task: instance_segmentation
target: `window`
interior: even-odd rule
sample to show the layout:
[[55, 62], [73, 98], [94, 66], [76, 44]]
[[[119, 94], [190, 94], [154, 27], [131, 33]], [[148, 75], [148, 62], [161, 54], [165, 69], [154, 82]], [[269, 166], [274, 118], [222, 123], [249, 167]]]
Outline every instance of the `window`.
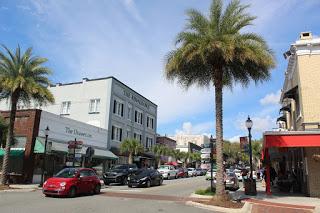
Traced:
[[154, 129], [154, 118], [147, 116], [147, 128]]
[[99, 113], [100, 99], [92, 99], [90, 100], [89, 109], [89, 113]]
[[66, 102], [62, 102], [61, 109], [61, 113], [59, 114], [66, 115], [70, 114], [71, 101], [64, 101]]
[[146, 148], [152, 148], [153, 144], [153, 138], [147, 137], [146, 138]]
[[128, 105], [127, 118], [129, 120], [131, 120], [132, 109], [132, 105]]
[[114, 104], [113, 113], [119, 116], [123, 117], [124, 110], [124, 106], [123, 102], [122, 102], [118, 100], [114, 100]]
[[127, 130], [127, 138], [131, 138], [131, 131], [129, 130]]
[[143, 115], [141, 111], [139, 111], [135, 110], [135, 122], [142, 125], [143, 123]]
[[118, 127], [112, 126], [112, 130], [111, 139], [117, 141], [122, 141], [122, 129]]
[[134, 133], [134, 139], [138, 140], [141, 144], [142, 142], [142, 135], [138, 133]]

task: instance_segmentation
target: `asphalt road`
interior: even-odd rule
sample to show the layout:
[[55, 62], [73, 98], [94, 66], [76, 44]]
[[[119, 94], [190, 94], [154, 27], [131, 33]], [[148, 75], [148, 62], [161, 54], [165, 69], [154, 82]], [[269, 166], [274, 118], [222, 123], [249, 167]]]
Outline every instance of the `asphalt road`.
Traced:
[[209, 182], [203, 177], [197, 177], [184, 179], [170, 180], [165, 180], [162, 186], [147, 188], [135, 188], [131, 189], [126, 186], [119, 186], [113, 185], [103, 189], [101, 195], [89, 196], [83, 196], [70, 199], [71, 198], [48, 198], [43, 195], [40, 190], [32, 192], [0, 192], [0, 212], [3, 213], [41, 213], [67, 213], [74, 212], [85, 213], [87, 212], [94, 213], [151, 213], [155, 212], [168, 213], [174, 212], [175, 213], [191, 213], [195, 212], [200, 213], [207, 213], [212, 211], [205, 210], [185, 205], [185, 199], [188, 199], [189, 195], [197, 189], [200, 188], [204, 188], [209, 186]]

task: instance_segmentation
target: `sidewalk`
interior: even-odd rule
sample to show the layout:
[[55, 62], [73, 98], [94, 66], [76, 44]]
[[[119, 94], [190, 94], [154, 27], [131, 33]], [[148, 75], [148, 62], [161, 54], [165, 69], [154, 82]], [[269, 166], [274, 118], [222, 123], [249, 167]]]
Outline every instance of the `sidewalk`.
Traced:
[[238, 191], [230, 193], [234, 200], [246, 200], [246, 202], [250, 202], [252, 205], [252, 212], [311, 212], [320, 212], [320, 198], [314, 198], [306, 197], [302, 195], [298, 194], [275, 193], [269, 196], [265, 192], [265, 187], [262, 186], [261, 182], [257, 182], [257, 196], [249, 196], [244, 194], [244, 189], [240, 183], [241, 188]]

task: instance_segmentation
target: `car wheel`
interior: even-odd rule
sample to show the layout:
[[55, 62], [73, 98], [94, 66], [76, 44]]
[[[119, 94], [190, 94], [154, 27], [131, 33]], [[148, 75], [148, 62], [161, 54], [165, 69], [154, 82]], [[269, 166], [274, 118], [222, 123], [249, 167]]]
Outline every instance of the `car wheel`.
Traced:
[[130, 184], [127, 185], [129, 186], [127, 187], [132, 188], [132, 185]]
[[110, 183], [106, 181], [104, 181], [105, 186], [106, 185], [110, 185]]
[[72, 198], [76, 196], [76, 188], [77, 187], [73, 186], [69, 189], [68, 197]]
[[146, 185], [147, 189], [148, 188], [152, 185], [151, 184], [150, 180], [147, 180]]
[[100, 194], [101, 188], [101, 186], [100, 185], [96, 185], [94, 190], [94, 194]]
[[163, 184], [163, 179], [161, 178], [159, 182], [159, 186]]
[[179, 178], [177, 177], [179, 176], [175, 175], [175, 179]]

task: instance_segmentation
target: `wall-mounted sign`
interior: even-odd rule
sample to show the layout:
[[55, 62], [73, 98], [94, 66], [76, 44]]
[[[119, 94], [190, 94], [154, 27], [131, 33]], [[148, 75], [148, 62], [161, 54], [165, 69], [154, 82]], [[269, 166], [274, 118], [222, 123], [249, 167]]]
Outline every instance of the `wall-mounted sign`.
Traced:
[[201, 154], [201, 159], [206, 159], [210, 158], [210, 153], [204, 153], [206, 154]]
[[211, 151], [211, 148], [203, 148], [202, 150], [201, 148], [201, 153], [204, 154], [209, 153], [210, 155]]
[[132, 93], [125, 90], [123, 90], [123, 94], [127, 97], [129, 98], [140, 105], [148, 109], [149, 109], [149, 106], [146, 102], [132, 94]]
[[69, 127], [65, 127], [65, 131], [67, 134], [71, 134], [77, 136], [92, 138], [92, 135], [88, 133], [84, 132], [81, 132], [80, 130], [73, 128]]

